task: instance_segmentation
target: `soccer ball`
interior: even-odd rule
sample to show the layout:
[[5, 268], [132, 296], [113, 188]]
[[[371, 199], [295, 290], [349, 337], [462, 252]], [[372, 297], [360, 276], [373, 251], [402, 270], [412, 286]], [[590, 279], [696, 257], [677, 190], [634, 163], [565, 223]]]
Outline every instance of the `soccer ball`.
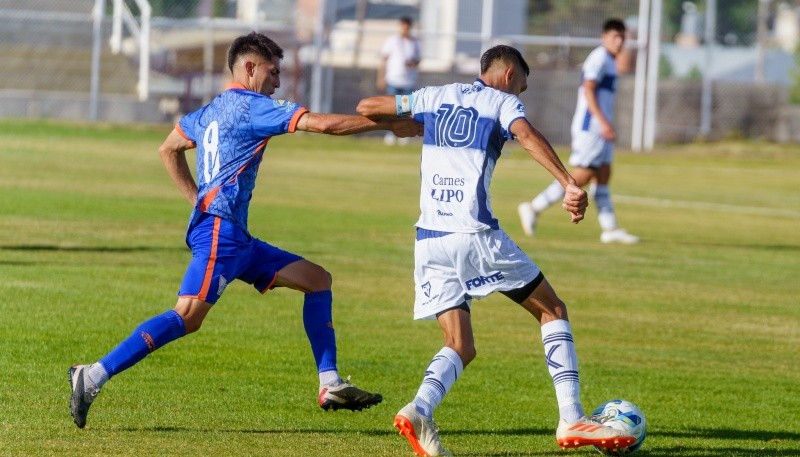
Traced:
[[637, 451], [642, 445], [646, 437], [646, 422], [645, 417], [641, 410], [634, 404], [626, 400], [615, 399], [606, 402], [597, 407], [593, 412], [591, 418], [592, 420], [615, 429], [624, 431], [635, 437], [636, 441], [628, 447], [614, 450], [596, 448], [601, 454], [615, 456], [622, 456], [631, 454]]

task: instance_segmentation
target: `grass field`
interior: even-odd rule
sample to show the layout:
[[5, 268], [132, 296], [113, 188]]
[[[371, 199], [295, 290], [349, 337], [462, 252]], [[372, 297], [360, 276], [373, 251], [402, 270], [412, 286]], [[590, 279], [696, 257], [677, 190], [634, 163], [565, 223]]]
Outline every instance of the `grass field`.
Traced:
[[[269, 144], [249, 214], [253, 234], [321, 264], [333, 274], [340, 371], [362, 387], [382, 392], [385, 403], [361, 413], [322, 411], [315, 403], [317, 379], [301, 320], [301, 295], [280, 289], [261, 296], [242, 282], [230, 286], [199, 332], [163, 348], [107, 384], [90, 411], [87, 428], [76, 429], [68, 412], [67, 367], [100, 359], [142, 321], [171, 307], [190, 254], [182, 241], [189, 208], [163, 170], [156, 149], [170, 127], [117, 127], [0, 120], [0, 456], [105, 456], [109, 455], [214, 456], [413, 456], [409, 446], [390, 427], [394, 413], [413, 397], [426, 365], [442, 343], [436, 322], [413, 322], [413, 224], [417, 217], [419, 152], [415, 146], [387, 148], [378, 140], [297, 135], [274, 138]], [[587, 410], [610, 398], [626, 398], [640, 405], [649, 420], [648, 438], [639, 456], [800, 456], [800, 153], [793, 147], [741, 142], [661, 148], [654, 154], [619, 153], [613, 189], [620, 223], [644, 240], [638, 246], [601, 245], [593, 207], [583, 223], [573, 227], [559, 208], [545, 213], [536, 238], [524, 238], [516, 220], [516, 205], [550, 182], [545, 172], [511, 144], [497, 168], [492, 191], [494, 208], [505, 229], [541, 267], [569, 307], [581, 367], [582, 397]], [[594, 450], [561, 451], [554, 439], [557, 409], [537, 326], [527, 314], [501, 296], [492, 296], [473, 305], [478, 355], [437, 411], [444, 445], [459, 456], [595, 456]]]

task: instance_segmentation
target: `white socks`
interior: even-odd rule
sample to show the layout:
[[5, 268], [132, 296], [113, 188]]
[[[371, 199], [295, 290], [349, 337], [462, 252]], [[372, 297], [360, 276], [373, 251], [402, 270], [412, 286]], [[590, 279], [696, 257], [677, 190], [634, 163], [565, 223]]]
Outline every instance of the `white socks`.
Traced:
[[85, 381], [88, 381], [95, 386], [98, 391], [109, 379], [109, 376], [106, 370], [100, 362], [96, 362], [88, 367], [85, 371]]
[[578, 364], [570, 324], [565, 320], [555, 320], [541, 326], [542, 338], [548, 370], [553, 380], [557, 398], [561, 420], [571, 423], [575, 422], [584, 415], [580, 400], [580, 388], [578, 370]]
[[535, 213], [538, 214], [542, 212], [554, 204], [563, 200], [565, 193], [564, 189], [558, 181], [554, 181], [531, 201], [532, 208]]
[[452, 349], [448, 347], [443, 347], [434, 357], [428, 367], [424, 376], [423, 380], [413, 401], [419, 413], [427, 417], [432, 418], [433, 410], [437, 407], [463, 370], [463, 364], [457, 353]]
[[339, 385], [342, 381], [339, 375], [337, 370], [328, 370], [319, 373], [320, 385], [334, 386]]

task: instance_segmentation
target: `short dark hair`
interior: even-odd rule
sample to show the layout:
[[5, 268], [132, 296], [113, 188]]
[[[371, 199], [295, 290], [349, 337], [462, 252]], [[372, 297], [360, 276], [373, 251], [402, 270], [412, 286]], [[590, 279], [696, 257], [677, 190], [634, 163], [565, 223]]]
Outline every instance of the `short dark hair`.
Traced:
[[511, 46], [503, 45], [497, 45], [484, 52], [480, 60], [480, 68], [481, 74], [486, 73], [493, 63], [498, 60], [503, 60], [510, 63], [518, 63], [522, 68], [527, 76], [530, 71], [527, 63], [519, 51]]
[[606, 20], [603, 26], [603, 33], [610, 31], [616, 31], [623, 34], [626, 32], [626, 27], [623, 21], [619, 19], [615, 18], [611, 18]]
[[400, 23], [404, 23], [410, 26], [412, 25], [413, 21], [411, 17], [406, 15], [403, 16], [399, 18]]
[[283, 49], [272, 40], [263, 34], [254, 31], [249, 34], [240, 36], [235, 39], [228, 50], [227, 62], [230, 71], [233, 72], [233, 67], [236, 61], [239, 56], [251, 53], [255, 53], [267, 60], [272, 60], [276, 55], [279, 59], [283, 59]]

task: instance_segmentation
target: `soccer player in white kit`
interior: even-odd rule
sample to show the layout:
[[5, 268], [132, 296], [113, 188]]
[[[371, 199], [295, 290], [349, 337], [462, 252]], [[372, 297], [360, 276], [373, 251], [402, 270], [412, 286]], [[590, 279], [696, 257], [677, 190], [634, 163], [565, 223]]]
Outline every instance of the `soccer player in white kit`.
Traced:
[[[622, 49], [625, 38], [625, 25], [620, 19], [609, 19], [604, 23], [601, 44], [591, 52], [582, 66], [581, 84], [578, 90], [577, 105], [571, 126], [572, 148], [569, 163], [573, 168], [572, 173], [579, 187], [583, 187], [594, 180], [594, 197], [598, 212], [598, 220], [602, 230], [600, 240], [604, 243], [615, 243], [630, 244], [637, 243], [639, 239], [618, 226], [610, 195], [609, 186], [614, 143], [616, 136], [613, 120], [618, 76], [615, 59]], [[518, 211], [524, 234], [533, 237], [539, 216], [546, 209], [563, 198], [563, 190], [560, 182], [554, 181], [533, 199], [519, 204]]]
[[591, 422], [585, 415], [580, 402], [577, 359], [566, 308], [535, 263], [506, 235], [493, 215], [488, 191], [495, 165], [506, 140], [516, 139], [536, 161], [549, 171], [564, 188], [563, 206], [575, 224], [582, 219], [587, 205], [587, 193], [576, 184], [547, 141], [525, 118], [525, 107], [517, 96], [527, 88], [528, 65], [517, 49], [502, 45], [488, 49], [481, 58], [481, 75], [473, 84], [456, 84], [422, 88], [409, 95], [369, 97], [359, 103], [357, 112], [373, 119], [410, 114], [424, 126], [421, 168], [420, 218], [416, 224], [415, 262], [415, 319], [437, 319], [444, 333], [444, 346], [431, 360], [415, 398], [396, 414], [394, 425], [420, 456], [452, 455], [442, 447], [433, 415], [435, 409], [465, 368], [476, 356], [470, 310], [473, 298], [482, 298], [494, 292], [501, 292], [519, 304], [540, 322], [547, 366], [554, 382], [560, 414], [556, 437], [562, 448], [595, 445], [611, 449], [628, 446], [635, 440], [623, 432]]

